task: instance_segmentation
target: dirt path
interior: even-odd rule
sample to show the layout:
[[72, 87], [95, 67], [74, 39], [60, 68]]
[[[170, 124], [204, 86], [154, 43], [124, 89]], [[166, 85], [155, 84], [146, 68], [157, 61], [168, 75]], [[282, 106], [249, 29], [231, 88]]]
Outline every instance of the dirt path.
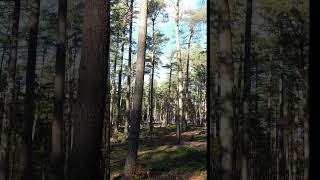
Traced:
[[[140, 137], [140, 142], [138, 154], [138, 170], [136, 179], [160, 180], [165, 179], [201, 180], [206, 178], [206, 151], [207, 147], [206, 136], [206, 129], [202, 128], [191, 128], [191, 130], [182, 133], [182, 142], [179, 146], [175, 144], [176, 139], [175, 132], [175, 128], [155, 128], [152, 138], [146, 131], [142, 131]], [[120, 179], [121, 174], [122, 172], [127, 151], [127, 146], [126, 142], [121, 143], [117, 140], [113, 139], [112, 141], [118, 141], [118, 143], [112, 143], [111, 152], [111, 179]]]

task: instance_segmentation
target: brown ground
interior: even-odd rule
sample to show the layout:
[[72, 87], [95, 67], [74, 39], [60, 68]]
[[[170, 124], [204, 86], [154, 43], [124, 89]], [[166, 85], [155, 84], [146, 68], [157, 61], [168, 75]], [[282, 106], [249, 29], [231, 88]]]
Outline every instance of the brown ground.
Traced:
[[[171, 127], [172, 128], [155, 128], [152, 138], [146, 131], [142, 131], [140, 137], [140, 141], [138, 155], [138, 167], [136, 179], [159, 180], [166, 179], [201, 180], [206, 179], [206, 151], [207, 147], [206, 136], [206, 128], [192, 128], [188, 131], [182, 133], [182, 143], [179, 145], [176, 144], [175, 128]], [[126, 142], [121, 142], [120, 137], [124, 136], [119, 136], [111, 138], [111, 179], [120, 179], [127, 151], [127, 146]]]

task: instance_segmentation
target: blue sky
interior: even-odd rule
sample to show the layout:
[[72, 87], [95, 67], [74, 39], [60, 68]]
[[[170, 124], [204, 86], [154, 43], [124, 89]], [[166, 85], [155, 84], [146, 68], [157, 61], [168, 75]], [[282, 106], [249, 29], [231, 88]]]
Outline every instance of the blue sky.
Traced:
[[[176, 12], [174, 7], [175, 3], [175, 0], [165, 0], [166, 6], [165, 12], [169, 14], [169, 18], [167, 22], [161, 22], [161, 17], [158, 18], [158, 22], [156, 24], [155, 29], [159, 31], [169, 38], [169, 41], [164, 45], [162, 50], [164, 54], [160, 58], [161, 62], [165, 64], [169, 62], [168, 57], [170, 54], [170, 52], [176, 49], [175, 34], [175, 22], [174, 17]], [[200, 0], [180, 0], [180, 14], [182, 19], [184, 15], [183, 12], [189, 9], [198, 9], [203, 6], [206, 6], [206, 1]], [[197, 37], [197, 43], [200, 44], [204, 49], [206, 46], [207, 35], [206, 37], [207, 30], [206, 23], [202, 23], [199, 27], [197, 32], [195, 36]], [[168, 75], [169, 71], [164, 68], [160, 67], [159, 68], [156, 73], [155, 80], [156, 82], [161, 83], [163, 80], [168, 79]], [[182, 43], [187, 40], [183, 40], [188, 34], [188, 29], [185, 25], [181, 19], [179, 29], [184, 32], [180, 34], [180, 43], [181, 48], [186, 48], [186, 44]], [[138, 31], [139, 30], [138, 25], [139, 18], [134, 19], [134, 26], [136, 26], [133, 32], [133, 38], [137, 43]], [[147, 74], [145, 77], [145, 83], [149, 83], [149, 77]], [[133, 56], [133, 61], [135, 61], [137, 55]], [[148, 27], [148, 33], [151, 33], [149, 25]], [[139, 7], [135, 10], [139, 11]]]

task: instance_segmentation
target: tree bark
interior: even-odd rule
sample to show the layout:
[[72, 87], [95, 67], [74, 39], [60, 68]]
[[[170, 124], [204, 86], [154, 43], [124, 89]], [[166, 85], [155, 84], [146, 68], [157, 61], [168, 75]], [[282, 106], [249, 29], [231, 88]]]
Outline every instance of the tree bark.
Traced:
[[127, 157], [125, 162], [124, 173], [125, 176], [132, 177], [134, 174], [136, 169], [137, 151], [138, 151], [139, 139], [140, 124], [142, 116], [142, 107], [144, 79], [145, 55], [146, 45], [147, 23], [147, 12], [148, 0], [141, 0], [140, 13], [140, 20], [138, 40], [138, 46], [136, 66], [136, 74], [135, 87], [135, 91], [133, 95], [133, 102], [131, 114], [129, 124], [128, 147], [128, 152]]
[[110, 46], [110, 4], [108, 1], [106, 4], [106, 10], [107, 14], [106, 25], [107, 29], [106, 30], [106, 37], [107, 35], [106, 42], [106, 50], [107, 54], [106, 59], [106, 83], [107, 87], [106, 88], [106, 102], [105, 113], [104, 122], [103, 139], [102, 162], [103, 180], [109, 180], [110, 178], [111, 173], [110, 168], [110, 149], [111, 125], [110, 112], [110, 108], [111, 102], [110, 104], [111, 97], [110, 70], [109, 52]]
[[129, 34], [129, 44], [128, 59], [128, 63], [127, 80], [127, 86], [126, 103], [126, 111], [125, 126], [124, 133], [127, 139], [128, 135], [128, 122], [130, 118], [131, 103], [130, 99], [131, 93], [131, 68], [132, 50], [132, 36], [133, 12], [133, 4], [134, 0], [131, 0], [130, 3], [130, 17]]
[[63, 0], [59, 0], [59, 8], [58, 12], [59, 20], [58, 35], [58, 39], [56, 53], [56, 65], [55, 70], [56, 72], [54, 86], [54, 108], [52, 126], [51, 146], [50, 165], [49, 180], [63, 180], [64, 178], [63, 167], [64, 169], [64, 161], [63, 140], [63, 136], [64, 122], [63, 118], [64, 114], [64, 106], [65, 92], [64, 94], [65, 86], [65, 69], [66, 47], [67, 39], [66, 41], [67, 18], [67, 1]]
[[169, 81], [168, 94], [168, 98], [166, 112], [167, 110], [166, 117], [166, 126], [167, 128], [170, 122], [169, 121], [169, 118], [172, 122], [171, 118], [170, 114], [171, 116], [171, 87], [172, 71], [172, 58], [170, 58], [170, 63], [169, 68], [170, 66], [169, 77]]
[[[8, 77], [8, 88], [6, 94], [8, 102], [7, 107], [4, 103], [7, 111], [7, 117], [3, 121], [1, 133], [1, 142], [2, 148], [0, 156], [0, 179], [4, 180], [9, 178], [8, 173], [9, 167], [9, 163], [8, 159], [10, 146], [10, 133], [12, 124], [16, 122], [16, 111], [17, 107], [16, 102], [17, 98], [16, 89], [16, 72], [17, 56], [18, 36], [21, 4], [20, 0], [15, 0], [14, 10], [12, 15], [13, 17], [11, 33], [10, 44], [10, 54], [9, 58]], [[5, 49], [4, 50], [1, 65], [1, 71], [2, 69], [2, 65]]]
[[188, 128], [188, 119], [189, 105], [188, 101], [189, 95], [189, 71], [190, 57], [191, 45], [191, 41], [193, 34], [193, 27], [191, 27], [190, 30], [190, 34], [188, 40], [188, 48], [187, 57], [186, 74], [185, 89], [185, 93], [184, 97], [185, 101], [184, 105], [185, 105], [184, 111], [185, 127], [186, 131]]
[[4, 46], [2, 52], [1, 58], [0, 69], [0, 81], [2, 78], [3, 64], [4, 63], [5, 55], [7, 51], [7, 48], [3, 45]]
[[109, 60], [109, 56], [107, 56], [107, 40], [110, 36], [107, 36], [107, 19], [108, 7], [107, 1], [100, 0], [98, 1], [94, 1], [86, 0], [84, 6], [84, 24], [82, 50], [79, 72], [78, 97], [75, 110], [74, 135], [73, 146], [71, 156], [70, 179], [84, 180], [93, 179], [103, 179], [103, 170], [101, 167], [101, 160], [102, 156], [101, 152], [103, 123], [104, 118], [107, 83], [108, 83], [106, 71]]
[[154, 97], [153, 98], [154, 94], [153, 90], [154, 82], [154, 76], [155, 60], [155, 56], [154, 39], [154, 31], [155, 19], [152, 19], [152, 55], [151, 59], [152, 67], [151, 73], [150, 86], [150, 91], [149, 112], [149, 130], [151, 134], [153, 130], [153, 125], [154, 115], [153, 116], [154, 99], [153, 101]]
[[180, 41], [179, 30], [179, 19], [180, 19], [179, 15], [180, 11], [179, 4], [180, 0], [176, 0], [176, 6], [175, 4], [176, 14], [175, 18], [176, 26], [175, 30], [176, 42], [176, 58], [178, 62], [178, 97], [179, 95], [178, 102], [179, 102], [178, 109], [179, 114], [178, 118], [176, 122], [176, 132], [177, 144], [180, 144], [181, 138], [181, 124], [183, 121], [183, 71], [182, 73], [183, 67], [181, 59]]
[[221, 86], [221, 104], [220, 125], [220, 133], [222, 153], [221, 161], [222, 179], [225, 180], [231, 180], [233, 176], [232, 173], [232, 164], [233, 144], [232, 140], [233, 136], [233, 110], [233, 94], [232, 90], [233, 84], [233, 70], [232, 47], [230, 17], [229, 7], [228, 0], [217, 0], [217, 4], [218, 26], [218, 44], [220, 52], [219, 64], [220, 74]]
[[252, 0], [247, 0], [246, 20], [245, 37], [245, 44], [244, 65], [244, 88], [242, 92], [243, 92], [243, 126], [242, 130], [243, 138], [242, 142], [241, 167], [241, 179], [244, 180], [248, 179], [248, 150], [249, 150], [247, 146], [249, 142], [249, 138], [248, 129], [249, 131], [248, 121], [250, 121], [250, 117], [249, 115], [251, 98], [250, 100], [251, 82], [250, 78], [251, 72], [251, 37], [252, 5]]
[[27, 180], [32, 179], [32, 129], [34, 118], [34, 109], [35, 105], [34, 101], [35, 97], [35, 69], [37, 57], [37, 46], [38, 28], [39, 24], [40, 4], [40, 0], [32, 0], [30, 6], [31, 4], [31, 10], [30, 14], [31, 16], [30, 21], [30, 25], [28, 41], [28, 56], [27, 60], [26, 83], [26, 95], [24, 101], [24, 127], [22, 141], [22, 156], [24, 160], [23, 168], [22, 173], [22, 179]]
[[124, 52], [125, 36], [125, 27], [123, 27], [122, 34], [121, 51], [121, 56], [119, 65], [120, 65], [119, 71], [118, 74], [118, 83], [117, 98], [116, 121], [114, 122], [118, 123], [115, 125], [118, 127], [119, 122], [121, 119], [122, 114], [120, 113], [121, 111], [121, 95], [122, 87], [121, 89], [122, 79], [123, 64]]
[[116, 71], [118, 55], [119, 41], [119, 33], [118, 31], [117, 38], [117, 42], [115, 56], [115, 61], [113, 67], [112, 83], [113, 88], [111, 104], [111, 110], [110, 117], [112, 121], [114, 128], [114, 129], [113, 133], [116, 134], [118, 133], [118, 127], [117, 114], [113, 113], [115, 112], [115, 108], [114, 104], [116, 104], [116, 80], [115, 82], [116, 76]]

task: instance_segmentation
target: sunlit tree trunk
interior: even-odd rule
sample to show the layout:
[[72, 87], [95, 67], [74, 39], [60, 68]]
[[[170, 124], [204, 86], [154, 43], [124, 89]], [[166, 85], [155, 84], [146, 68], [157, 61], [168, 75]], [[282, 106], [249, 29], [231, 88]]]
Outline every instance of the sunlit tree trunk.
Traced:
[[121, 98], [122, 90], [121, 86], [122, 82], [122, 78], [123, 64], [124, 54], [125, 36], [125, 27], [123, 27], [121, 45], [121, 56], [119, 64], [120, 66], [118, 74], [118, 84], [117, 89], [118, 87], [117, 94], [117, 100], [116, 117], [116, 121], [115, 119], [117, 129], [122, 116], [121, 109]]
[[190, 29], [190, 34], [188, 40], [188, 47], [187, 58], [186, 73], [185, 90], [185, 105], [184, 112], [185, 126], [186, 130], [188, 129], [188, 125], [189, 117], [188, 118], [189, 106], [188, 100], [189, 96], [189, 69], [190, 59], [191, 45], [191, 41], [194, 31], [192, 26]]
[[151, 71], [150, 86], [150, 90], [149, 113], [149, 130], [151, 134], [153, 130], [153, 123], [154, 117], [153, 113], [154, 99], [153, 101], [154, 97], [153, 98], [154, 94], [153, 90], [154, 82], [154, 76], [155, 60], [155, 56], [154, 39], [154, 31], [155, 19], [152, 19], [152, 55], [151, 59], [152, 67]]
[[139, 138], [140, 124], [142, 116], [142, 111], [144, 79], [145, 55], [146, 45], [147, 23], [147, 14], [148, 0], [140, 0], [140, 22], [139, 26], [138, 45], [137, 57], [136, 66], [136, 74], [135, 87], [133, 97], [133, 101], [130, 119], [129, 124], [128, 147], [128, 152], [125, 163], [124, 171], [124, 175], [131, 178], [134, 174], [136, 169], [136, 165], [138, 146]]
[[176, 58], [178, 61], [178, 87], [179, 103], [178, 108], [179, 114], [178, 118], [176, 122], [176, 133], [177, 143], [180, 144], [181, 138], [181, 124], [183, 121], [183, 71], [183, 65], [181, 59], [180, 41], [179, 30], [179, 19], [180, 21], [179, 12], [180, 14], [179, 1], [181, 0], [176, 0], [175, 8], [176, 12], [175, 19], [176, 25], [175, 29], [176, 43], [176, 50], [177, 50], [176, 54]]
[[117, 103], [116, 98], [117, 98], [116, 93], [116, 75], [118, 55], [119, 43], [119, 31], [117, 34], [117, 40], [114, 64], [113, 65], [113, 72], [111, 80], [112, 81], [111, 83], [113, 87], [111, 103], [111, 110], [110, 117], [112, 121], [114, 130], [113, 133], [116, 134], [118, 133], [118, 123], [116, 110], [115, 105]]
[[[134, 0], [131, 0], [130, 3], [130, 17], [129, 34], [129, 44], [128, 59], [127, 82], [127, 86], [126, 103], [126, 112], [125, 121], [125, 125], [124, 132], [127, 139], [128, 136], [128, 122], [130, 119], [131, 101], [130, 102], [131, 90], [131, 67], [132, 49], [132, 33], [133, 15], [133, 4]], [[128, 1], [127, 2], [128, 4]]]
[[170, 58], [169, 67], [170, 67], [169, 74], [169, 81], [168, 94], [168, 98], [166, 110], [167, 111], [166, 114], [166, 127], [168, 127], [169, 123], [170, 122], [172, 121], [171, 112], [171, 106], [172, 108], [171, 101], [171, 87], [172, 81], [171, 83], [172, 75], [172, 58]]

